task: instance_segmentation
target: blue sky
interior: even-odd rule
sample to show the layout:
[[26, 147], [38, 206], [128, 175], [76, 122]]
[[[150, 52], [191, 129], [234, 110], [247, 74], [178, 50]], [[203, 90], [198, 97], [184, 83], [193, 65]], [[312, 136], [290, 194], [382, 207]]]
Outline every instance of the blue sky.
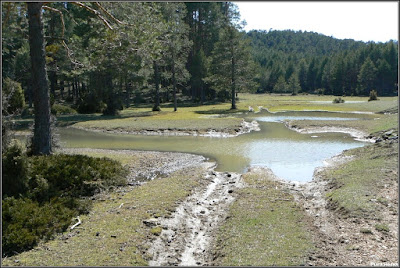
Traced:
[[246, 20], [247, 24], [245, 28], [246, 32], [253, 29], [270, 30], [284, 30], [289, 29], [294, 30], [311, 31], [341, 39], [349, 38], [359, 41], [366, 41], [385, 42], [391, 40], [398, 40], [398, 12], [399, 5], [398, 1], [380, 1], [372, 2], [366, 1], [350, 2], [346, 1], [338, 2], [328, 1], [322, 2], [309, 2], [295, 1], [297, 2], [276, 1], [272, 2], [266, 1], [253, 2], [249, 1], [233, 1], [238, 5], [242, 20]]

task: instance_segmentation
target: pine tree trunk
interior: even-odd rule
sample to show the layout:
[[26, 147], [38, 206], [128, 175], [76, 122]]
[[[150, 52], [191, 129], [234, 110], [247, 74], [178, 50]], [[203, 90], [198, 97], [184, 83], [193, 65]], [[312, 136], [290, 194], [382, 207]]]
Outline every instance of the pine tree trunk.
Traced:
[[232, 93], [231, 91], [232, 99], [232, 105], [231, 109], [237, 109], [236, 106], [236, 95], [235, 75], [235, 60], [233, 54], [232, 56], [231, 73], [231, 87]]
[[159, 85], [159, 76], [158, 65], [156, 61], [154, 61], [153, 64], [154, 68], [154, 72], [155, 88], [156, 89], [155, 96], [155, 105], [154, 103], [153, 111], [159, 111], [160, 109], [160, 102]]
[[175, 53], [173, 53], [172, 64], [172, 71], [173, 87], [173, 91], [174, 107], [174, 111], [177, 111], [177, 104], [176, 89], [176, 85], [175, 68]]
[[35, 116], [34, 133], [32, 141], [32, 154], [37, 155], [46, 155], [51, 154], [52, 150], [51, 143], [50, 112], [50, 101], [45, 58], [43, 27], [42, 14], [42, 3], [28, 2], [29, 37], [30, 53], [32, 68], [32, 81], [34, 96], [34, 108]]

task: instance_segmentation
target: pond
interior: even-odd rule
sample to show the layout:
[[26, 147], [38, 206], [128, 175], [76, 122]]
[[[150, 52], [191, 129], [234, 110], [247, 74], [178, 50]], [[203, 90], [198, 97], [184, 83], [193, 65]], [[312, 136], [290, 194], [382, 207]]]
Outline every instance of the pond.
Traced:
[[217, 171], [244, 172], [251, 166], [262, 166], [269, 167], [280, 178], [292, 181], [311, 181], [315, 168], [324, 165], [324, 161], [345, 150], [363, 146], [365, 143], [353, 139], [350, 135], [341, 133], [300, 134], [287, 128], [281, 121], [285, 119], [312, 120], [357, 120], [361, 115], [320, 113], [286, 113], [268, 114], [262, 113], [253, 115], [246, 119], [259, 121], [261, 130], [231, 138], [184, 136], [147, 136], [123, 134], [113, 134], [92, 132], [70, 128], [59, 128], [60, 139], [63, 146], [68, 147], [100, 148], [107, 149], [127, 149], [183, 152], [203, 155], [218, 162]]

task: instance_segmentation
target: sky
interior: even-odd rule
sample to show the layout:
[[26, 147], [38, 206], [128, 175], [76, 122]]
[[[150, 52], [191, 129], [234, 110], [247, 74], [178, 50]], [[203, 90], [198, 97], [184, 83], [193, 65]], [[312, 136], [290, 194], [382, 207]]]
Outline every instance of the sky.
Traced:
[[371, 2], [367, 1], [351, 2], [312, 2], [300, 1], [292, 2], [276, 1], [272, 2], [266, 1], [253, 2], [249, 1], [232, 1], [238, 5], [242, 20], [247, 21], [246, 31], [253, 30], [295, 30], [310, 31], [319, 33], [341, 39], [353, 39], [357, 41], [363, 41], [386, 42], [390, 40], [398, 40], [399, 8], [399, 2], [395, 1], [381, 1]]

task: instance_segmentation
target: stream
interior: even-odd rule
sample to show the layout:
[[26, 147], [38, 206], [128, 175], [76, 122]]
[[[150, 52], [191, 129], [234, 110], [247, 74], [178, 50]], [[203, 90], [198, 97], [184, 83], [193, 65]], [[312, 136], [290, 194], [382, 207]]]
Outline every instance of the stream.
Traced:
[[324, 165], [324, 161], [340, 153], [345, 150], [363, 146], [365, 142], [357, 141], [348, 134], [340, 133], [329, 133], [303, 134], [289, 129], [283, 124], [283, 120], [360, 120], [366, 115], [322, 112], [291, 112], [271, 113], [264, 112], [248, 115], [239, 115], [247, 121], [256, 120], [260, 126], [260, 130], [230, 138], [189, 136], [152, 136], [102, 133], [87, 131], [71, 128], [59, 128], [61, 145], [67, 147], [114, 149], [127, 149], [182, 152], [203, 155], [218, 163], [216, 171], [244, 173], [250, 166], [261, 166], [270, 168], [277, 176], [285, 180], [305, 182], [312, 180], [315, 168]]

